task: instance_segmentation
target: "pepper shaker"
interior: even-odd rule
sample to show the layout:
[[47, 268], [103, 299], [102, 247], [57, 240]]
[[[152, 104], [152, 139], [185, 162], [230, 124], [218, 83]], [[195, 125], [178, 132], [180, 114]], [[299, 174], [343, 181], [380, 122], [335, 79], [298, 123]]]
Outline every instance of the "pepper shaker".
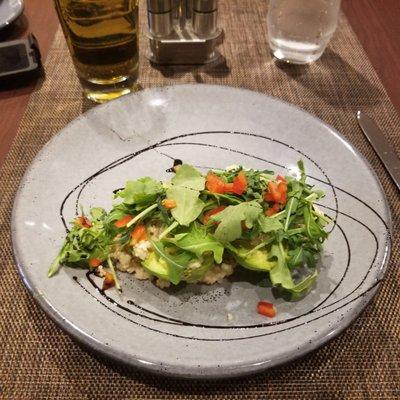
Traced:
[[149, 30], [148, 34], [150, 45], [148, 57], [153, 63], [170, 65], [191, 64], [196, 65], [209, 63], [214, 61], [220, 56], [216, 49], [223, 39], [223, 30], [217, 27], [218, 0], [147, 0]]
[[217, 0], [193, 0], [193, 7], [192, 28], [195, 34], [201, 37], [212, 35], [217, 31], [217, 15], [218, 13]]
[[148, 14], [148, 21], [149, 29], [150, 33], [156, 37], [164, 37], [170, 35], [173, 29], [172, 18], [173, 14], [172, 5], [172, 0], [147, 0]]

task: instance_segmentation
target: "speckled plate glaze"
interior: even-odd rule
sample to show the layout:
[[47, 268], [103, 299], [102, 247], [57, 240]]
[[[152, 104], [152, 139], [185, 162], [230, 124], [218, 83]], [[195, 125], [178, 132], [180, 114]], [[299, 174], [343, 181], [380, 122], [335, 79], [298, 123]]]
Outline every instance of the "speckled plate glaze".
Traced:
[[24, 0], [0, 0], [0, 29], [4, 28], [10, 24], [18, 18], [22, 14], [24, 6]]
[[[333, 129], [300, 109], [259, 93], [220, 86], [184, 85], [146, 90], [97, 107], [69, 124], [44, 147], [26, 173], [15, 200], [12, 222], [14, 252], [22, 279], [36, 300], [53, 320], [78, 340], [107, 356], [146, 370], [180, 377], [207, 378], [233, 377], [259, 371], [292, 360], [313, 350], [337, 335], [357, 317], [376, 292], [388, 261], [390, 248], [390, 216], [384, 193], [371, 168], [358, 152]], [[304, 159], [310, 182], [325, 190], [326, 196], [321, 202], [321, 208], [336, 220], [319, 265], [320, 275], [315, 289], [303, 300], [292, 304], [274, 297], [262, 274], [237, 274], [217, 286], [184, 285], [165, 291], [148, 282], [135, 281], [129, 274], [120, 274], [123, 286], [123, 295], [109, 290], [107, 298], [96, 289], [100, 282], [87, 276], [84, 270], [63, 268], [55, 278], [47, 279], [46, 273], [64, 238], [66, 222], [72, 220], [80, 203], [86, 206], [100, 205], [109, 208], [112, 203], [112, 191], [123, 186], [126, 180], [148, 175], [163, 180], [171, 178], [168, 170], [176, 157], [203, 169], [238, 164], [260, 169], [270, 168], [283, 175], [294, 168], [299, 157]], [[273, 302], [278, 310], [277, 318], [268, 319], [256, 313], [256, 305], [261, 298]]]

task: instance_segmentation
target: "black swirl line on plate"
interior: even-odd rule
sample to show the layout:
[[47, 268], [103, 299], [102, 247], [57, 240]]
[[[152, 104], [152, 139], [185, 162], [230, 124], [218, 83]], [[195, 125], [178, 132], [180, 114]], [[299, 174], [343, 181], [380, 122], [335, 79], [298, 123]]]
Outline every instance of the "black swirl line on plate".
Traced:
[[158, 313], [152, 311], [138, 304], [132, 300], [128, 300], [127, 303], [139, 309], [163, 320], [156, 319], [143, 314], [138, 313], [129, 308], [124, 306], [110, 297], [98, 286], [96, 284], [92, 278], [93, 272], [87, 272], [86, 277], [92, 286], [103, 298], [119, 308], [127, 312], [140, 317], [154, 321], [169, 324], [178, 324], [183, 326], [187, 326], [199, 328], [204, 328], [234, 330], [240, 329], [261, 328], [265, 327], [285, 324], [307, 316], [317, 311], [316, 309], [326, 302], [338, 288], [347, 274], [350, 264], [351, 256], [351, 252], [348, 241], [343, 229], [338, 225], [338, 227], [343, 235], [347, 246], [348, 254], [345, 271], [342, 277], [333, 290], [329, 293], [327, 297], [316, 306], [310, 310], [297, 316], [283, 320], [272, 322], [259, 324], [245, 325], [237, 325], [233, 326], [192, 323]]
[[[113, 305], [133, 315], [143, 317], [152, 321], [159, 322], [166, 322], [162, 320], [138, 313], [133, 310], [129, 308], [124, 306], [106, 294], [105, 290], [101, 289], [100, 287], [96, 285], [95, 281], [91, 277], [95, 273], [92, 271], [88, 271], [86, 274], [86, 278], [99, 294], [109, 302]], [[140, 306], [135, 304], [136, 307], [141, 310], [160, 318], [167, 320], [167, 323], [174, 325], [186, 325], [179, 320], [173, 318], [167, 317], [162, 315], [148, 310]], [[76, 282], [78, 278], [74, 277], [74, 279]]]
[[[79, 188], [83, 185], [85, 185], [97, 176], [106, 171], [132, 159], [142, 153], [157, 147], [163, 144], [168, 143], [176, 139], [187, 137], [200, 135], [223, 134], [232, 134], [232, 131], [205, 131], [201, 132], [198, 132], [183, 134], [170, 138], [164, 139], [157, 143], [135, 152], [122, 157], [107, 165], [86, 179], [69, 192], [61, 204], [60, 213], [61, 218], [66, 230], [69, 231], [62, 212], [69, 197]], [[390, 230], [384, 218], [372, 207], [364, 201], [353, 194], [333, 184], [331, 186], [335, 189], [340, 191], [352, 197], [356, 200], [360, 202], [376, 215], [385, 227], [388, 234], [388, 241], [390, 245], [391, 239]], [[329, 186], [329, 183], [310, 175], [308, 177]], [[272, 141], [276, 141], [275, 139], [260, 135], [255, 136]], [[286, 169], [286, 167], [276, 163], [269, 161], [270, 164]], [[248, 134], [252, 136], [256, 134]]]
[[208, 338], [199, 338], [194, 336], [190, 336], [180, 335], [173, 333], [161, 331], [161, 330], [144, 325], [125, 316], [102, 302], [98, 299], [91, 293], [81, 284], [76, 276], [72, 277], [76, 283], [90, 296], [107, 309], [111, 311], [126, 320], [136, 325], [151, 331], [165, 335], [183, 339], [187, 339], [191, 340], [209, 342], [225, 342], [234, 341], [245, 340], [268, 336], [283, 332], [288, 331], [320, 319], [341, 309], [342, 309], [353, 302], [363, 297], [377, 286], [383, 280], [377, 280], [373, 285], [362, 292], [355, 298], [350, 300], [343, 305], [320, 316], [314, 318], [306, 322], [305, 322], [273, 332], [268, 332], [256, 335], [249, 336], [238, 338], [218, 338], [214, 339]]
[[[322, 308], [317, 309], [329, 299], [342, 283], [348, 271], [351, 260], [351, 249], [346, 235], [339, 223], [338, 226], [345, 240], [348, 254], [345, 272], [340, 280], [335, 287], [326, 298], [311, 310], [298, 316], [279, 321], [268, 323], [249, 325], [223, 326], [204, 324], [200, 324], [190, 323], [161, 314], [153, 312], [137, 304], [131, 300], [127, 300], [128, 304], [132, 305], [143, 311], [164, 319], [166, 321], [158, 321], [166, 323], [170, 321], [186, 326], [217, 329], [230, 329], [253, 328], [258, 328], [270, 326], [279, 325], [293, 321], [311, 314], [322, 309], [329, 307], [342, 301], [357, 290], [365, 280], [373, 266], [375, 262], [378, 248], [377, 239], [372, 230], [369, 230], [367, 226], [356, 219], [344, 213], [342, 214], [357, 222], [370, 231], [376, 242], [376, 247], [375, 254], [366, 275], [362, 281], [350, 294], [331, 304]], [[89, 272], [86, 275], [93, 287], [107, 300], [111, 301], [114, 305], [120, 304], [107, 296], [104, 291], [101, 290], [89, 276], [93, 273]], [[130, 310], [123, 306], [121, 308], [129, 312]], [[147, 318], [147, 316], [142, 314], [138, 314], [142, 317]], [[133, 312], [133, 314], [138, 315], [137, 313]]]
[[[341, 214], [360, 224], [366, 229], [368, 230], [373, 237], [375, 241], [375, 251], [372, 262], [371, 263], [366, 273], [359, 284], [352, 291], [342, 298], [330, 304], [320, 308], [320, 310], [322, 310], [326, 308], [336, 304], [341, 301], [342, 301], [352, 295], [355, 291], [359, 289], [366, 280], [372, 269], [375, 263], [378, 254], [379, 244], [378, 239], [375, 233], [365, 224], [357, 219], [346, 213], [342, 212], [339, 213]], [[327, 206], [322, 206], [328, 209], [332, 209], [331, 208]]]
[[[63, 200], [60, 207], [60, 216], [67, 233], [69, 230], [67, 224], [63, 215], [63, 211], [66, 203], [70, 196], [77, 190], [82, 187], [84, 187], [90, 182], [98, 176], [105, 172], [114, 168], [132, 159], [143, 153], [158, 147], [161, 144], [166, 143], [180, 137], [181, 136], [175, 136], [177, 137], [168, 138], [133, 153], [131, 153], [120, 158], [105, 166], [96, 172], [74, 187], [66, 196]], [[76, 200], [76, 204], [75, 209], [78, 214], [78, 207], [80, 195]], [[211, 134], [216, 133], [213, 131], [205, 131], [200, 134]], [[218, 131], [218, 133], [229, 133], [229, 131]], [[83, 192], [81, 188], [80, 193]], [[198, 133], [194, 133], [195, 136]]]
[[[76, 201], [75, 207], [76, 213], [78, 213], [79, 203], [79, 199], [84, 187], [92, 180], [99, 175], [119, 165], [132, 159], [142, 153], [153, 149], [158, 152], [156, 149], [164, 144], [168, 143], [176, 139], [187, 137], [200, 135], [221, 134], [230, 134], [251, 136], [275, 142], [283, 145], [295, 151], [309, 159], [313, 163], [314, 163], [321, 172], [328, 180], [328, 182], [320, 181], [330, 186], [333, 191], [337, 210], [337, 199], [334, 186], [330, 183], [329, 179], [326, 174], [316, 162], [299, 150], [296, 149], [292, 146], [278, 140], [257, 134], [225, 131], [208, 131], [204, 132], [198, 132], [179, 135], [171, 138], [165, 139], [155, 144], [149, 146], [143, 149], [120, 158], [99, 170], [78, 185], [68, 193], [61, 205], [60, 214], [63, 224], [68, 233], [68, 228], [62, 211], [68, 198], [78, 189], [80, 188]], [[282, 168], [287, 169], [286, 167], [271, 161], [265, 160], [264, 161]], [[308, 176], [313, 179], [315, 177]]]
[[[105, 166], [96, 172], [74, 187], [66, 196], [63, 200], [60, 207], [60, 216], [67, 233], [69, 230], [67, 224], [63, 215], [63, 211], [66, 203], [69, 198], [76, 190], [80, 189], [77, 197], [75, 203], [75, 211], [78, 215], [79, 202], [80, 196], [83, 190], [90, 182], [103, 173], [108, 171], [136, 157], [141, 154], [146, 152], [158, 148], [159, 144], [174, 139], [173, 138], [169, 139], [166, 139], [155, 144], [149, 146], [138, 151], [134, 153], [129, 154], [120, 158]], [[211, 131], [207, 133], [212, 133]]]
[[[189, 142], [180, 142], [176, 143], [162, 144], [157, 147], [166, 147], [178, 145], [187, 145], [196, 146], [196, 145], [215, 148], [222, 150], [233, 152], [255, 159], [268, 163], [270, 163], [269, 160], [237, 150], [229, 148], [223, 146], [219, 146], [210, 144], [197, 143]], [[319, 307], [332, 296], [337, 289], [340, 285], [344, 278], [344, 276], [339, 283], [325, 300], [319, 303], [315, 308]], [[335, 191], [334, 193], [335, 199], [335, 214], [334, 225], [336, 225], [336, 221], [338, 213], [337, 208], [338, 204]], [[171, 159], [174, 158], [164, 153], [161, 153], [154, 148], [153, 149], [159, 154], [161, 154]], [[76, 202], [78, 205], [80, 194], [85, 186], [82, 186], [79, 192]], [[312, 162], [320, 169], [323, 174], [327, 177], [327, 176], [318, 165], [315, 161]], [[345, 275], [346, 275], [350, 264], [348, 262]], [[345, 238], [348, 248], [348, 241], [346, 236]], [[331, 182], [329, 180], [329, 186], [332, 186]], [[280, 164], [273, 163], [273, 165], [278, 165]], [[341, 229], [342, 234], [344, 234], [343, 230]], [[280, 167], [285, 168], [284, 165]], [[310, 160], [312, 159], [307, 156]], [[289, 147], [293, 149], [293, 147]], [[333, 227], [331, 231], [334, 229]]]
[[[378, 252], [379, 247], [379, 243], [377, 238], [374, 232], [366, 225], [360, 221], [349, 215], [343, 212], [339, 212], [337, 208], [334, 209], [328, 206], [325, 206], [321, 204], [317, 204], [320, 206], [335, 212], [335, 215], [341, 214], [346, 216], [359, 223], [363, 226], [370, 232], [374, 239], [376, 245], [375, 250], [375, 254], [372, 262], [366, 274], [359, 285], [349, 294], [345, 297], [341, 299], [320, 309], [326, 308], [348, 297], [364, 283], [370, 272], [376, 259]], [[159, 147], [167, 147], [177, 145], [187, 145], [194, 146], [199, 145], [204, 147], [208, 147], [217, 148], [220, 150], [224, 150], [236, 153], [265, 162], [275, 165], [279, 167], [287, 168], [283, 166], [260, 157], [256, 156], [234, 149], [222, 146], [192, 142], [174, 142], [176, 143], [165, 144]], [[350, 263], [348, 262], [345, 273], [341, 279], [333, 290], [330, 295], [317, 305], [315, 307], [313, 310], [318, 308], [322, 306], [336, 291], [339, 287], [343, 281], [347, 273]], [[340, 228], [345, 239], [348, 250], [349, 258], [350, 256], [350, 248], [348, 240], [342, 228]], [[170, 156], [163, 153], [162, 154], [167, 156], [168, 158], [174, 158]], [[337, 206], [337, 200], [335, 196], [336, 202]], [[337, 216], [335, 222], [336, 225]], [[320, 167], [316, 164], [318, 168]]]
[[[372, 269], [376, 259], [378, 250], [378, 241], [376, 236], [372, 230], [362, 222], [347, 214], [339, 211], [339, 213], [357, 222], [366, 229], [368, 230], [375, 240], [375, 252], [371, 264], [361, 282], [348, 294], [340, 299], [321, 308], [319, 307], [322, 305], [333, 295], [343, 282], [347, 274], [351, 261], [351, 250], [347, 236], [339, 223], [338, 228], [342, 234], [346, 244], [347, 254], [348, 253], [345, 271], [340, 280], [326, 298], [309, 311], [298, 316], [275, 322], [249, 325], [237, 325], [233, 327], [204, 324], [189, 323], [185, 321], [169, 317], [165, 315], [157, 313], [139, 305], [132, 300], [128, 300], [127, 303], [143, 311], [165, 320], [165, 321], [149, 318], [149, 319], [167, 323], [170, 321], [178, 324], [195, 327], [221, 329], [259, 328], [287, 323], [321, 310], [325, 309], [342, 301], [352, 295], [365, 281]], [[120, 304], [105, 294], [105, 292], [97, 286], [95, 282], [90, 278], [91, 272], [86, 275], [92, 286], [107, 300], [114, 304], [119, 306]], [[121, 305], [120, 307], [126, 311], [131, 313], [131, 310]], [[135, 315], [139, 315], [144, 318], [148, 317], [145, 315], [132, 312]], [[333, 210], [329, 207], [324, 206], [320, 204], [319, 206]]]
[[[226, 131], [221, 131], [217, 132], [213, 131], [214, 132], [200, 132], [182, 135], [172, 138], [166, 139], [139, 151], [125, 156], [117, 160], [101, 169], [77, 186], [67, 195], [62, 204], [60, 210], [60, 214], [65, 227], [67, 228], [65, 222], [63, 215], [63, 209], [68, 198], [80, 187], [79, 195], [77, 199], [77, 204], [84, 187], [93, 179], [97, 176], [123, 163], [132, 159], [143, 152], [160, 147], [165, 147], [167, 143], [179, 138], [204, 134], [215, 134], [219, 133], [224, 134], [246, 134], [244, 133], [234, 133]], [[349, 195], [359, 201], [373, 212], [381, 221], [390, 235], [390, 232], [385, 221], [383, 219], [373, 208], [353, 194], [351, 194], [344, 190], [333, 185], [330, 181], [326, 182], [318, 178], [310, 176], [309, 177], [330, 186], [333, 190], [337, 189]], [[245, 135], [259, 137], [263, 139], [274, 141], [284, 145], [287, 144], [264, 136], [251, 134], [247, 134]], [[285, 168], [285, 166], [280, 165], [271, 161], [260, 159], [265, 162]], [[201, 143], [189, 143], [193, 145], [205, 145]], [[185, 143], [171, 143], [171, 145], [187, 144]], [[292, 146], [288, 145], [286, 146], [296, 151]], [[248, 154], [244, 154], [256, 158], [258, 157]], [[331, 210], [337, 212], [337, 206], [335, 210], [331, 208]], [[311, 159], [303, 153], [304, 157]], [[232, 149], [227, 149], [231, 151], [237, 151]], [[390, 236], [389, 237], [389, 243], [390, 241]], [[321, 305], [320, 303], [317, 307]], [[299, 151], [300, 154], [303, 154]], [[329, 307], [327, 306], [323, 308]]]
[[[275, 165], [280, 165], [278, 164], [270, 161], [250, 154], [242, 152], [240, 152], [237, 150], [224, 147], [200, 143], [188, 143], [184, 142], [186, 143], [173, 143], [166, 145], [165, 144], [160, 146], [161, 147], [175, 145], [182, 145], [186, 144], [195, 146], [196, 145], [216, 147], [222, 150], [226, 150], [234, 152], [238, 152], [241, 154], [263, 161], [263, 162], [272, 163]], [[171, 159], [173, 159], [174, 158], [164, 153], [158, 152], [157, 150], [157, 153], [161, 154]], [[82, 191], [82, 187], [80, 191], [79, 193], [83, 192]], [[280, 167], [284, 168], [286, 167], [282, 166]], [[316, 307], [318, 307], [322, 304], [320, 304]], [[336, 209], [333, 211], [337, 212]]]
[[[247, 157], [273, 165], [280, 167], [280, 168], [288, 170], [287, 167], [279, 164], [258, 156], [254, 155], [238, 150], [223, 146], [211, 144], [204, 143], [190, 142], [173, 142], [175, 143], [162, 144], [157, 147], [164, 147], [184, 145], [194, 146], [198, 146], [214, 148], [246, 156]], [[313, 160], [302, 152], [289, 145], [286, 146], [291, 149], [297, 152], [305, 157], [311, 161], [321, 172], [326, 178], [328, 182], [320, 181], [327, 185], [331, 188], [333, 194], [335, 205], [335, 216], [332, 218], [333, 222], [333, 226], [329, 233], [330, 233], [335, 229], [336, 225], [336, 221], [338, 214], [338, 201], [336, 191], [329, 178], [320, 166]], [[269, 139], [280, 144], [284, 144], [284, 143], [273, 139]], [[251, 136], [260, 137], [259, 135], [251, 134], [245, 134]], [[312, 179], [316, 179], [313, 176], [308, 175], [306, 176]], [[231, 134], [239, 134], [235, 132]]]

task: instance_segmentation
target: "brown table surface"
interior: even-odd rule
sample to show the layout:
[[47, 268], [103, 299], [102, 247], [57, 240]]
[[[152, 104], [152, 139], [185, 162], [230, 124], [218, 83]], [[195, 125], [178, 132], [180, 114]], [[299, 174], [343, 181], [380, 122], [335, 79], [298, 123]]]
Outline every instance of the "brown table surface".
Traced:
[[[383, 83], [396, 109], [400, 113], [400, 59], [400, 5], [400, 0], [343, 0], [342, 7], [361, 43], [365, 49], [372, 63]], [[44, 61], [48, 52], [58, 25], [56, 14], [51, 0], [27, 0], [26, 2], [24, 14], [14, 26], [0, 33], [0, 41], [26, 36], [28, 32], [34, 33], [39, 42], [43, 60]], [[9, 149], [18, 129], [22, 117], [26, 108], [30, 94], [35, 90], [35, 84], [30, 86], [14, 90], [0, 91], [0, 165], [1, 165]]]

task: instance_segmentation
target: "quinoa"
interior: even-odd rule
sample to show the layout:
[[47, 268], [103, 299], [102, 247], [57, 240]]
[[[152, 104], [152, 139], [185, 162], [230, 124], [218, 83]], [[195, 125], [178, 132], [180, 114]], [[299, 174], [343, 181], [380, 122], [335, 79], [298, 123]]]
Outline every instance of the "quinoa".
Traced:
[[211, 285], [217, 282], [219, 283], [226, 277], [231, 275], [234, 271], [235, 264], [233, 263], [223, 263], [219, 265], [215, 265], [209, 270], [208, 270], [201, 280], [200, 282], [205, 283]]
[[157, 278], [155, 282], [156, 286], [157, 286], [162, 289], [170, 287], [171, 283], [171, 282], [168, 281], [160, 278]]
[[[116, 268], [122, 272], [127, 272], [134, 275], [135, 278], [139, 280], [154, 280], [154, 282], [158, 287], [162, 289], [170, 287], [171, 283], [167, 280], [155, 277], [146, 271], [141, 264], [141, 261], [147, 258], [149, 251], [152, 251], [150, 241], [142, 241], [132, 246], [128, 246], [122, 247], [117, 244], [114, 246], [114, 250], [111, 254], [111, 258], [114, 260]], [[215, 264], [208, 270], [200, 281], [202, 283], [210, 285], [220, 282], [226, 277], [232, 274], [236, 265], [236, 262], [232, 260], [227, 260], [220, 264]], [[156, 240], [165, 227], [155, 224], [147, 227], [147, 233], [152, 240]], [[201, 266], [201, 261], [194, 261], [188, 265], [188, 268], [196, 269]]]
[[152, 278], [151, 274], [148, 273], [142, 266], [139, 259], [131, 255], [122, 248], [123, 247], [116, 246], [114, 252], [110, 255], [116, 263], [116, 267], [119, 271], [126, 272], [133, 274], [137, 279], [142, 280], [151, 280]]

